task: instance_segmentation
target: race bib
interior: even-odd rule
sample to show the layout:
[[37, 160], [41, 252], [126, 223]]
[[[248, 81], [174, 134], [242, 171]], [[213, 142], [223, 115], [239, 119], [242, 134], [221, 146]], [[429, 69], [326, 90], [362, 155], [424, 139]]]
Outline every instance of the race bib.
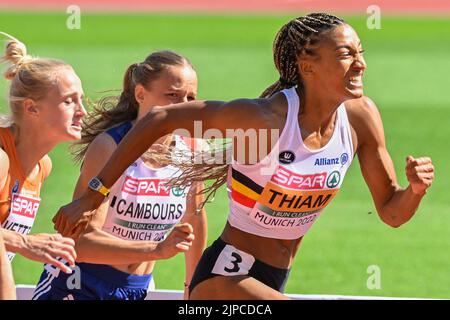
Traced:
[[295, 173], [285, 168], [280, 166], [265, 187], [258, 200], [251, 211], [250, 216], [255, 223], [263, 227], [278, 230], [285, 230], [300, 229], [300, 236], [304, 235], [319, 216], [321, 212], [331, 201], [335, 196], [339, 190], [338, 188], [329, 188], [338, 186], [330, 183], [330, 174], [324, 172], [304, 175]]
[[[34, 223], [35, 219], [40, 203], [41, 199], [29, 196], [26, 196], [21, 194], [13, 193], [11, 203], [10, 212], [7, 218], [3, 223], [2, 226], [4, 229], [14, 231], [25, 235], [29, 233]], [[7, 255], [10, 261], [14, 258], [15, 254], [7, 251]]]
[[226, 245], [219, 255], [213, 268], [212, 273], [226, 276], [243, 275], [247, 275], [250, 269], [253, 265], [256, 259], [251, 255], [243, 251], [237, 249], [233, 246], [229, 245]]

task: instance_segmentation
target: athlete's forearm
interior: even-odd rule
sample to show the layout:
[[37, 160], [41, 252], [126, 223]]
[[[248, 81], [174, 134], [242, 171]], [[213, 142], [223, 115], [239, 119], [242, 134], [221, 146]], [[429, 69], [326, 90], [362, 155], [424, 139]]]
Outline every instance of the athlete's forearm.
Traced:
[[410, 220], [417, 210], [422, 199], [425, 194], [414, 194], [411, 187], [409, 186], [405, 189], [399, 189], [394, 192], [392, 196], [385, 204], [381, 209], [380, 216], [383, 221], [389, 225], [393, 227], [398, 227]]
[[[167, 118], [168, 113], [164, 108], [160, 108], [148, 113], [145, 117], [138, 121], [134, 127], [129, 131], [120, 143], [106, 164], [100, 172], [98, 176], [102, 182], [107, 187], [111, 187], [117, 180], [127, 167], [147, 150], [158, 138], [171, 133], [177, 128], [172, 126], [172, 119], [169, 122]], [[199, 102], [185, 103], [186, 107], [201, 108], [202, 104]]]
[[0, 237], [0, 300], [12, 300], [16, 299], [15, 286], [12, 272], [11, 265], [6, 255], [6, 251], [1, 234]]
[[176, 130], [181, 129], [185, 132], [187, 131], [193, 137], [196, 132], [195, 121], [202, 121], [202, 130], [206, 130], [215, 125], [211, 122], [211, 118], [220, 118], [220, 114], [217, 109], [225, 104], [221, 101], [190, 101], [169, 106], [156, 108], [143, 117], [125, 136], [98, 175], [103, 184], [107, 187], [111, 187], [117, 180], [126, 168], [141, 155], [159, 138], [172, 133]]
[[159, 253], [157, 249], [157, 243], [149, 241], [127, 241], [113, 236], [99, 229], [94, 229], [89, 232], [81, 236], [76, 242], [75, 248], [77, 252], [77, 262], [81, 262], [113, 265], [118, 264], [128, 264], [139, 263], [147, 261], [159, 260]]

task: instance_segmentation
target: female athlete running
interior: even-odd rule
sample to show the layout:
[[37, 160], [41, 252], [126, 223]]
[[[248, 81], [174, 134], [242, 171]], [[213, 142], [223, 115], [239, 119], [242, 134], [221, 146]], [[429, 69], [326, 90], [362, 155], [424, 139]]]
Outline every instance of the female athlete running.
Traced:
[[36, 58], [27, 55], [25, 44], [6, 34], [0, 33], [8, 38], [5, 54], [0, 61], [11, 64], [5, 73], [6, 79], [10, 80], [9, 101], [12, 117], [1, 116], [0, 127], [0, 213], [1, 231], [10, 261], [16, 252], [29, 259], [52, 264], [66, 272], [70, 272], [70, 268], [59, 261], [58, 257], [64, 258], [73, 266], [76, 257], [73, 240], [57, 234], [42, 234], [28, 235], [34, 222], [41, 201], [40, 193], [43, 182], [49, 176], [52, 166], [48, 153], [60, 143], [80, 139], [82, 118], [86, 113], [82, 103], [83, 93], [81, 82], [71, 66], [59, 60]]
[[[81, 288], [71, 289], [67, 286], [67, 275], [55, 273], [49, 265], [43, 273], [34, 295], [34, 299], [63, 299], [69, 297], [73, 299], [141, 299], [145, 298], [156, 260], [167, 258], [179, 252], [185, 252], [186, 264], [186, 284], [190, 283], [192, 275], [206, 245], [206, 217], [204, 209], [197, 213], [202, 198], [195, 195], [203, 185], [196, 185], [189, 189], [169, 188], [164, 182], [180, 173], [177, 168], [161, 161], [155, 155], [171, 147], [188, 152], [191, 141], [175, 135], [169, 135], [160, 139], [141, 157], [132, 164], [112, 188], [107, 200], [97, 211], [88, 228], [76, 241], [77, 265], [81, 272]], [[110, 97], [104, 98], [85, 123], [81, 142], [76, 143], [82, 146], [76, 154], [83, 162], [80, 176], [73, 198], [80, 197], [86, 188], [91, 177], [96, 175], [108, 160], [128, 131], [156, 105], [160, 106], [195, 100], [197, 93], [197, 77], [192, 65], [186, 58], [168, 50], [151, 53], [142, 63], [132, 64], [126, 71], [122, 93], [117, 102]], [[156, 251], [154, 242], [160, 242]], [[112, 102], [114, 107], [107, 108]], [[193, 230], [196, 238], [193, 242]], [[187, 223], [176, 226], [180, 222]]]
[[[228, 166], [228, 185], [230, 200], [230, 210], [227, 223], [219, 239], [205, 251], [197, 267], [190, 286], [192, 299], [284, 299], [283, 290], [294, 258], [304, 235], [337, 193], [354, 155], [358, 155], [362, 173], [369, 188], [381, 220], [392, 227], [398, 227], [412, 218], [434, 177], [434, 168], [429, 157], [414, 158], [409, 155], [406, 160], [406, 175], [410, 185], [402, 189], [398, 184], [392, 161], [386, 147], [382, 122], [377, 108], [373, 101], [363, 95], [363, 75], [366, 68], [361, 42], [354, 29], [340, 18], [324, 13], [314, 13], [288, 21], [278, 33], [274, 42], [274, 59], [281, 78], [262, 93], [260, 99], [241, 99], [228, 102], [206, 101], [189, 102], [166, 108], [156, 108], [139, 122], [121, 143], [105, 166], [96, 177], [106, 187], [111, 186], [131, 162], [159, 137], [180, 128], [193, 135], [196, 121], [200, 121], [203, 132], [213, 129], [233, 139], [235, 150], [244, 149], [245, 154]], [[78, 234], [92, 216], [92, 210], [99, 206], [105, 196], [89, 188], [81, 198], [62, 208], [54, 219], [57, 229], [65, 234]], [[259, 135], [255, 145], [259, 148], [239, 145], [239, 134], [244, 130], [260, 132], [270, 129], [280, 133], [273, 144], [270, 135]], [[251, 161], [251, 153], [257, 151], [257, 161]]]

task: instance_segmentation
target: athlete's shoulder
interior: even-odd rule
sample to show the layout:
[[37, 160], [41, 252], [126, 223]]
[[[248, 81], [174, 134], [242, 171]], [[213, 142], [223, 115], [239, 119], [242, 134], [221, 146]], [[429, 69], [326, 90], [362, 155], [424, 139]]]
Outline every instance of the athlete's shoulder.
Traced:
[[371, 141], [372, 142], [380, 143], [384, 138], [382, 119], [378, 108], [373, 100], [366, 96], [363, 97], [346, 101], [345, 105], [350, 124], [354, 129], [358, 137], [358, 141], [362, 143]]
[[47, 155], [46, 155], [42, 158], [42, 162], [44, 167], [44, 179], [45, 179], [50, 175], [52, 168], [52, 162], [51, 158]]
[[3, 189], [5, 183], [7, 178], [10, 166], [10, 163], [8, 155], [0, 146], [0, 190]]
[[209, 125], [215, 128], [243, 128], [241, 129], [260, 128], [267, 127], [267, 114], [270, 110], [264, 107], [267, 103], [266, 99], [236, 99], [222, 104], [216, 107], [214, 111], [209, 118]]
[[94, 139], [89, 145], [85, 155], [84, 162], [89, 161], [96, 161], [105, 158], [109, 158], [114, 151], [116, 149], [117, 145], [113, 138], [106, 132], [102, 132], [101, 134], [97, 135]]
[[241, 115], [247, 115], [251, 118], [257, 118], [269, 124], [273, 123], [274, 117], [280, 114], [284, 116], [287, 111], [288, 102], [286, 97], [283, 93], [279, 92], [268, 98], [242, 99], [235, 100], [230, 102], [235, 106], [239, 106], [239, 112]]
[[223, 104], [222, 108], [232, 111], [239, 112], [253, 113], [262, 111], [262, 107], [267, 104], [268, 100], [269, 99], [262, 99], [258, 98], [254, 99], [244, 98], [240, 98], [238, 99], [232, 100], [224, 104]]
[[356, 117], [368, 117], [366, 116], [372, 117], [379, 114], [378, 108], [373, 100], [366, 96], [362, 96], [361, 98], [348, 100], [344, 103], [347, 112], [349, 116]]

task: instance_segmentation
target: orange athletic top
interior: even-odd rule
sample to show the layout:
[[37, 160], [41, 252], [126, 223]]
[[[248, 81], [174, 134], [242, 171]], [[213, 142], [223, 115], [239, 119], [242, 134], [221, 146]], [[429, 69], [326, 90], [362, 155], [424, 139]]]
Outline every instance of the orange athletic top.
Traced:
[[0, 222], [3, 228], [27, 235], [30, 231], [35, 219], [41, 199], [40, 198], [40, 189], [49, 169], [43, 158], [38, 162], [39, 170], [34, 179], [31, 180], [26, 177], [19, 161], [13, 136], [10, 128], [0, 128], [0, 141], [2, 145], [2, 149], [6, 152], [9, 158], [9, 170], [4, 187], [0, 191]]

